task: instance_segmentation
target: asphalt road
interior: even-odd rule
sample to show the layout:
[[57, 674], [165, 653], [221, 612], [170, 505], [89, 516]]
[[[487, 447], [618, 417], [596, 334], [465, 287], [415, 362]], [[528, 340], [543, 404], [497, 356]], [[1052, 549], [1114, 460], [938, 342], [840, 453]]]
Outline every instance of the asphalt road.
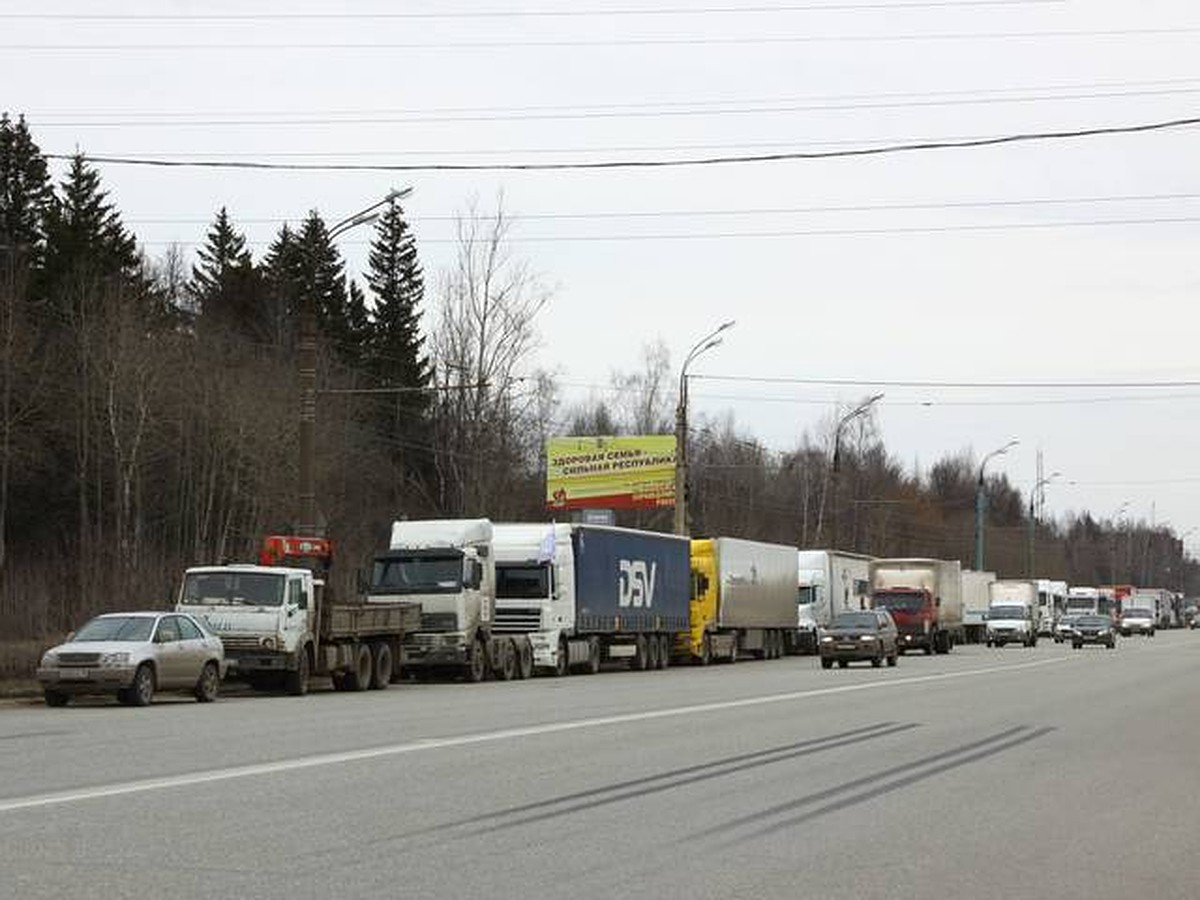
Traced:
[[380, 693], [226, 697], [212, 706], [164, 697], [148, 710], [93, 703], [54, 710], [21, 702], [0, 708], [0, 897], [211, 898], [407, 897], [906, 898], [1194, 898], [1200, 895], [1199, 632], [1169, 632], [1078, 652], [1043, 640], [1036, 649], [961, 647], [948, 657], [905, 656], [896, 669], [821, 670], [812, 658], [514, 683], [401, 685]]

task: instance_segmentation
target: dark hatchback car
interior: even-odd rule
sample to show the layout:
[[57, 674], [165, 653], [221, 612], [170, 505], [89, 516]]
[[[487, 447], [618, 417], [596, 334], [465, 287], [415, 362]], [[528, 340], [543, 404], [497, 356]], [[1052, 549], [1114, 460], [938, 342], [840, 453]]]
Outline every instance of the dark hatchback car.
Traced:
[[831, 668], [835, 660], [843, 668], [855, 660], [870, 661], [873, 666], [880, 667], [885, 660], [889, 666], [895, 666], [898, 658], [898, 631], [890, 614], [886, 610], [879, 609], [857, 612], [847, 612], [837, 615], [829, 627], [823, 631], [819, 643], [819, 650], [822, 668]]
[[1110, 649], [1114, 649], [1116, 641], [1116, 629], [1110, 617], [1099, 615], [1086, 615], [1078, 618], [1074, 624], [1071, 636], [1072, 644], [1075, 649], [1079, 649], [1085, 644], [1094, 644], [1106, 646]]

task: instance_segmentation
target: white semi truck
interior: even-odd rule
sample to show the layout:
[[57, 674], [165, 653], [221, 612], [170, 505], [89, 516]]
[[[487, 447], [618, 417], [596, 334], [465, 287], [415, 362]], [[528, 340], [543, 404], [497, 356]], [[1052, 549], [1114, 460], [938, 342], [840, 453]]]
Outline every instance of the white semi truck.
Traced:
[[801, 550], [797, 552], [798, 575], [796, 640], [792, 650], [799, 653], [815, 653], [817, 649], [817, 631], [828, 626], [833, 617], [841, 612], [862, 610], [868, 607], [870, 598], [869, 564], [873, 556], [834, 550]]
[[534, 666], [538, 671], [560, 675], [573, 671], [598, 672], [603, 662], [624, 661], [634, 670], [659, 669], [668, 666], [676, 644], [689, 627], [689, 539], [662, 533], [607, 526], [559, 523], [498, 523], [492, 528], [496, 583], [495, 633], [530, 641]]
[[527, 635], [498, 633], [495, 629], [495, 568], [492, 523], [488, 519], [402, 520], [393, 524], [388, 550], [375, 556], [367, 597], [371, 603], [388, 603], [403, 600], [418, 604], [421, 618], [416, 630], [405, 635], [403, 664], [406, 671], [418, 679], [440, 674], [459, 675], [470, 682], [482, 681], [489, 673], [501, 680], [530, 677], [533, 666], [532, 647]]

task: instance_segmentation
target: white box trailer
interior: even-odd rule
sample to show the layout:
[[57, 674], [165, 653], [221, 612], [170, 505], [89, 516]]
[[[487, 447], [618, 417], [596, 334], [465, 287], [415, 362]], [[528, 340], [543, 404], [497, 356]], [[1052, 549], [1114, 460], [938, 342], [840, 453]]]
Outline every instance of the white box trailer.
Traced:
[[986, 616], [990, 600], [989, 585], [997, 579], [994, 571], [962, 570], [962, 586], [963, 620], [965, 638], [968, 643], [983, 643], [986, 627]]
[[1066, 582], [1047, 579], [1037, 579], [1039, 617], [1039, 634], [1048, 636], [1053, 635], [1055, 624], [1060, 616], [1065, 615], [1066, 601], [1068, 588]]
[[834, 616], [841, 612], [862, 610], [870, 605], [869, 563], [874, 557], [862, 554], [833, 550], [799, 550], [797, 554], [798, 572], [796, 643], [793, 652], [815, 653], [817, 649], [817, 630], [828, 626]]
[[1038, 587], [1036, 581], [1011, 579], [994, 581], [989, 587], [989, 605], [986, 636], [986, 645], [1002, 647], [1006, 644], [1019, 642], [1028, 647], [1036, 647], [1039, 623]]

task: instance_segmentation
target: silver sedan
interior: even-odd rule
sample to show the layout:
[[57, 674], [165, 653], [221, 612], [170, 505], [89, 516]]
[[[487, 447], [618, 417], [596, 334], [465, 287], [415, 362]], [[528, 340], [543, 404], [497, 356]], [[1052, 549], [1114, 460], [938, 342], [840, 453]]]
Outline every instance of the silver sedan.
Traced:
[[114, 693], [122, 705], [149, 706], [157, 690], [188, 692], [201, 702], [215, 701], [226, 667], [222, 642], [199, 620], [187, 614], [153, 612], [108, 613], [92, 619], [75, 632], [68, 642], [49, 649], [43, 656], [37, 672], [47, 706], [65, 706], [73, 695]]

